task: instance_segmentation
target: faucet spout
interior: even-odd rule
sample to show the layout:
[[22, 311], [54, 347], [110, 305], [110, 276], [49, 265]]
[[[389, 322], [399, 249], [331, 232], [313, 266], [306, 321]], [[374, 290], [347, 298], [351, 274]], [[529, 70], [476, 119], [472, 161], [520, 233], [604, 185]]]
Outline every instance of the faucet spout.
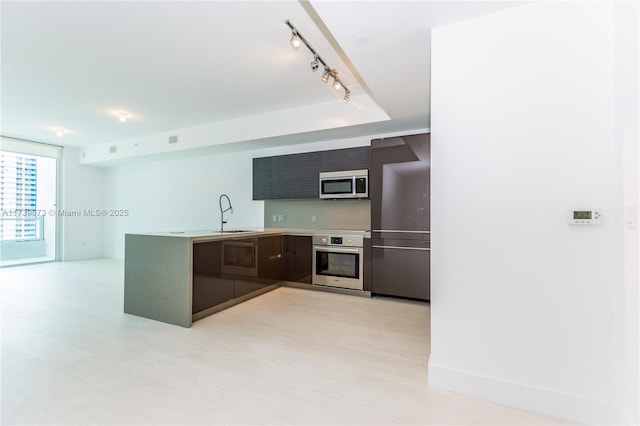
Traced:
[[[228, 211], [233, 212], [230, 199], [229, 198], [226, 194], [222, 194], [219, 198], [219, 203], [221, 214], [221, 227], [219, 231], [224, 232], [223, 228], [225, 223], [227, 223], [227, 222], [224, 218], [224, 213]], [[223, 208], [223, 198], [226, 198], [228, 206], [227, 208]]]

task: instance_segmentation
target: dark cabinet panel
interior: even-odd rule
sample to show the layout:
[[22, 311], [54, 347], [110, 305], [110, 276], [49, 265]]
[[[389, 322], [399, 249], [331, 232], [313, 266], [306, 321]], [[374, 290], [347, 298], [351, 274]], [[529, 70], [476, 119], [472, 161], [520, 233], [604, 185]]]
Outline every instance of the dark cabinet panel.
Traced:
[[403, 297], [424, 300], [430, 300], [430, 250], [426, 247], [417, 247], [416, 245], [429, 244], [424, 242], [411, 242], [411, 247], [406, 241], [372, 240], [371, 256], [372, 256], [371, 269], [372, 278], [371, 289], [372, 293], [377, 294]]
[[232, 275], [222, 273], [222, 242], [209, 242], [205, 243], [194, 244], [193, 249], [193, 280], [192, 313], [196, 313], [230, 300], [234, 297], [234, 280]]
[[371, 291], [372, 275], [372, 243], [370, 238], [365, 238], [363, 244], [363, 291]]
[[285, 236], [284, 280], [311, 284], [312, 276], [312, 263], [313, 259], [312, 246], [312, 236]]
[[283, 236], [271, 236], [269, 237], [263, 237], [258, 240], [258, 277], [263, 283], [267, 285], [282, 281], [283, 277], [283, 265], [284, 259], [283, 255], [284, 247]]
[[253, 200], [282, 199], [319, 199], [319, 172], [369, 169], [370, 153], [370, 147], [358, 147], [345, 149], [257, 158], [253, 159]]
[[228, 301], [234, 298], [235, 284], [233, 278], [219, 276], [193, 275], [192, 313], [194, 314], [204, 310]]
[[320, 172], [325, 172], [351, 170], [369, 169], [370, 153], [370, 147], [366, 146], [367, 147], [362, 147], [322, 151], [321, 154], [321, 159]]
[[277, 235], [265, 237], [250, 237], [198, 243], [193, 244], [193, 255], [192, 310], [194, 314], [257, 291], [283, 280], [284, 263], [284, 237]]
[[272, 170], [272, 199], [292, 199], [319, 198], [319, 186], [320, 152], [307, 153], [279, 156], [273, 157]]
[[253, 158], [253, 200], [263, 200], [272, 199], [272, 164], [273, 162], [272, 157], [265, 157], [261, 158]]
[[430, 134], [418, 134], [414, 135], [373, 140], [371, 152], [371, 163], [369, 177], [369, 193], [371, 200], [371, 226], [373, 230], [395, 230], [424, 232], [430, 230]]

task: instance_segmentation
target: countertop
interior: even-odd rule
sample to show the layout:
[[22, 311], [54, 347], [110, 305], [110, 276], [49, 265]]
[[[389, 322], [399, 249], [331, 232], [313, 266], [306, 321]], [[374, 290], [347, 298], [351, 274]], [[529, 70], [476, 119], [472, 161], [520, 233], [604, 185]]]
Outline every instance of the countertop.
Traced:
[[[315, 233], [332, 232], [331, 230], [319, 229], [303, 229], [297, 228], [293, 229], [281, 228], [243, 228], [241, 233], [232, 229], [222, 232], [210, 229], [177, 231], [130, 233], [126, 235], [156, 236], [159, 237], [184, 238], [188, 238], [194, 241], [205, 241], [223, 239], [253, 237], [257, 236], [276, 235], [313, 236]], [[370, 237], [370, 231], [354, 230], [343, 230], [342, 233], [354, 233], [363, 235], [365, 237]]]

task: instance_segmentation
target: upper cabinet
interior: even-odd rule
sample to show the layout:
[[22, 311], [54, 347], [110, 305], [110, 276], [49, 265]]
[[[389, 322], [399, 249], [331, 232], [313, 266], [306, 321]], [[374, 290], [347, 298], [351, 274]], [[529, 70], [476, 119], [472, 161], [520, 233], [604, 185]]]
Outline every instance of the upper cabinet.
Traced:
[[325, 151], [257, 158], [253, 158], [253, 200], [282, 199], [319, 199], [319, 172], [369, 169], [370, 146]]
[[272, 170], [272, 199], [306, 199], [319, 197], [319, 183], [320, 161], [321, 156], [319, 152], [305, 153], [273, 157]]
[[272, 183], [273, 179], [272, 172], [273, 157], [265, 157], [261, 158], [253, 158], [253, 200], [261, 200], [272, 199]]
[[370, 149], [369, 145], [364, 147], [332, 150], [321, 152], [320, 167], [320, 172], [326, 172], [350, 170], [360, 170], [369, 168], [370, 156]]

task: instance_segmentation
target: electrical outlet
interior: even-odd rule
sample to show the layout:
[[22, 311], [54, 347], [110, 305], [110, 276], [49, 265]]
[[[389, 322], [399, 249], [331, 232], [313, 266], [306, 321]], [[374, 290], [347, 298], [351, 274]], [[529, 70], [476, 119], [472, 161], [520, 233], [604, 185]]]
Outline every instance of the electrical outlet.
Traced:
[[275, 222], [277, 221], [277, 216], [275, 215], [272, 216], [272, 221]]
[[278, 222], [284, 222], [285, 220], [285, 216], [283, 215], [278, 215]]
[[317, 223], [318, 217], [317, 215], [312, 215], [312, 218], [311, 216], [312, 223]]

